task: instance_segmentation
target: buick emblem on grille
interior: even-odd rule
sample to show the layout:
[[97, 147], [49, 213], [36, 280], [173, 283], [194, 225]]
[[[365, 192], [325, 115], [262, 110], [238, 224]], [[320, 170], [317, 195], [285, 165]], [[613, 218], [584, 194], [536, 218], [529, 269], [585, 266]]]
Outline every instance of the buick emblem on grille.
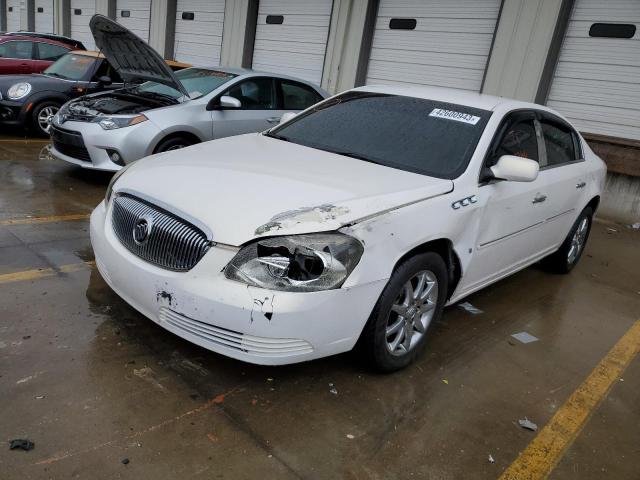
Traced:
[[137, 221], [134, 228], [133, 233], [134, 242], [138, 245], [143, 245], [148, 239], [151, 233], [153, 222], [153, 218], [150, 216], [144, 216]]

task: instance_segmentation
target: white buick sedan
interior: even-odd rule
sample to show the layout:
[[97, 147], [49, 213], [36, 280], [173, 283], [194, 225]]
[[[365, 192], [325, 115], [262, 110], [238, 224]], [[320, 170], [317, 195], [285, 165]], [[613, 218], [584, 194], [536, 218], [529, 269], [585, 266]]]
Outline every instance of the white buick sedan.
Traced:
[[404, 367], [418, 355], [446, 306], [539, 260], [556, 272], [568, 273], [581, 258], [603, 187], [606, 167], [566, 119], [544, 106], [440, 88], [361, 87], [323, 101], [267, 132], [226, 138], [148, 157], [119, 171], [109, 185], [105, 200], [91, 214], [91, 237], [98, 268], [108, 284], [132, 306], [164, 328], [207, 349], [248, 362], [273, 365], [303, 361], [360, 348], [377, 370], [390, 371]]

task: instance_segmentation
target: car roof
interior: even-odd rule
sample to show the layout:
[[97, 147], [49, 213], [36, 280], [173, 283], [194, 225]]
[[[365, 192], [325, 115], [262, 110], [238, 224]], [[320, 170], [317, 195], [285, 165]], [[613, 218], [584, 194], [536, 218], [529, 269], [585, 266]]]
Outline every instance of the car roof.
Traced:
[[425, 99], [442, 101], [448, 103], [464, 105], [486, 110], [493, 111], [500, 109], [512, 110], [515, 109], [534, 109], [547, 111], [555, 113], [547, 107], [538, 104], [510, 99], [509, 98], [444, 87], [392, 85], [368, 85], [352, 89], [352, 91], [363, 91], [386, 94], [408, 96]]
[[78, 48], [83, 47], [82, 43], [76, 40], [63, 36], [51, 34], [42, 34], [34, 32], [7, 32], [0, 35], [0, 39], [7, 40], [29, 40], [33, 41], [35, 40], [47, 43], [57, 44], [69, 48]]

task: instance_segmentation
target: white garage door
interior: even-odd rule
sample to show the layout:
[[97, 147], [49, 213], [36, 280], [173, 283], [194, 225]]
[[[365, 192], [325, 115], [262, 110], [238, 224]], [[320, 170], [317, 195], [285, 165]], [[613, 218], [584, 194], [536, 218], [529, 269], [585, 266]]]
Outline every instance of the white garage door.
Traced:
[[7, 0], [6, 4], [7, 12], [7, 31], [12, 32], [16, 32], [21, 30], [21, 23], [20, 0]]
[[474, 91], [480, 90], [500, 9], [500, 0], [460, 0], [438, 1], [410, 0], [380, 0], [366, 79], [366, 84], [411, 84], [450, 87]]
[[41, 33], [54, 33], [54, 0], [35, 0], [35, 31]]
[[151, 0], [117, 0], [116, 5], [116, 21], [130, 30], [143, 40], [148, 41], [149, 37], [150, 18]]
[[580, 131], [623, 138], [640, 140], [640, 0], [577, 0], [566, 32], [547, 103], [569, 118]]
[[200, 66], [219, 66], [220, 60], [225, 4], [225, 0], [178, 0], [175, 33], [174, 59]]
[[323, 68], [332, 9], [332, 0], [260, 0], [259, 7], [253, 57], [253, 69], [292, 75], [320, 84]]
[[92, 50], [96, 48], [94, 40], [89, 27], [89, 22], [92, 16], [96, 13], [95, 8], [95, 0], [71, 0], [71, 37], [82, 42], [87, 49]]

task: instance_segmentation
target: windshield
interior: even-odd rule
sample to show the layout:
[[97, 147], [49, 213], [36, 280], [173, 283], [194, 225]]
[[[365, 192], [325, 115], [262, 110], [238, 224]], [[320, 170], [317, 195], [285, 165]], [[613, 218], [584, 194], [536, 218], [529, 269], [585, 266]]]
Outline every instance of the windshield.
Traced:
[[91, 69], [95, 67], [96, 58], [84, 55], [74, 54], [69, 53], [63, 56], [47, 68], [44, 72], [44, 74], [70, 80], [82, 80], [87, 78], [87, 74]]
[[[236, 75], [225, 72], [199, 68], [188, 68], [179, 71], [175, 74], [191, 97], [194, 98], [208, 94], [223, 84], [236, 77]], [[155, 82], [150, 81], [144, 83], [137, 88], [138, 92], [148, 92], [161, 94], [170, 96], [177, 99], [183, 96], [183, 93], [169, 86]]]
[[368, 92], [349, 92], [319, 104], [307, 112], [296, 117], [289, 123], [271, 130], [267, 135], [291, 142], [352, 157], [398, 169], [436, 177], [452, 179], [464, 172], [492, 112], [466, 106], [405, 96], [387, 95]]

